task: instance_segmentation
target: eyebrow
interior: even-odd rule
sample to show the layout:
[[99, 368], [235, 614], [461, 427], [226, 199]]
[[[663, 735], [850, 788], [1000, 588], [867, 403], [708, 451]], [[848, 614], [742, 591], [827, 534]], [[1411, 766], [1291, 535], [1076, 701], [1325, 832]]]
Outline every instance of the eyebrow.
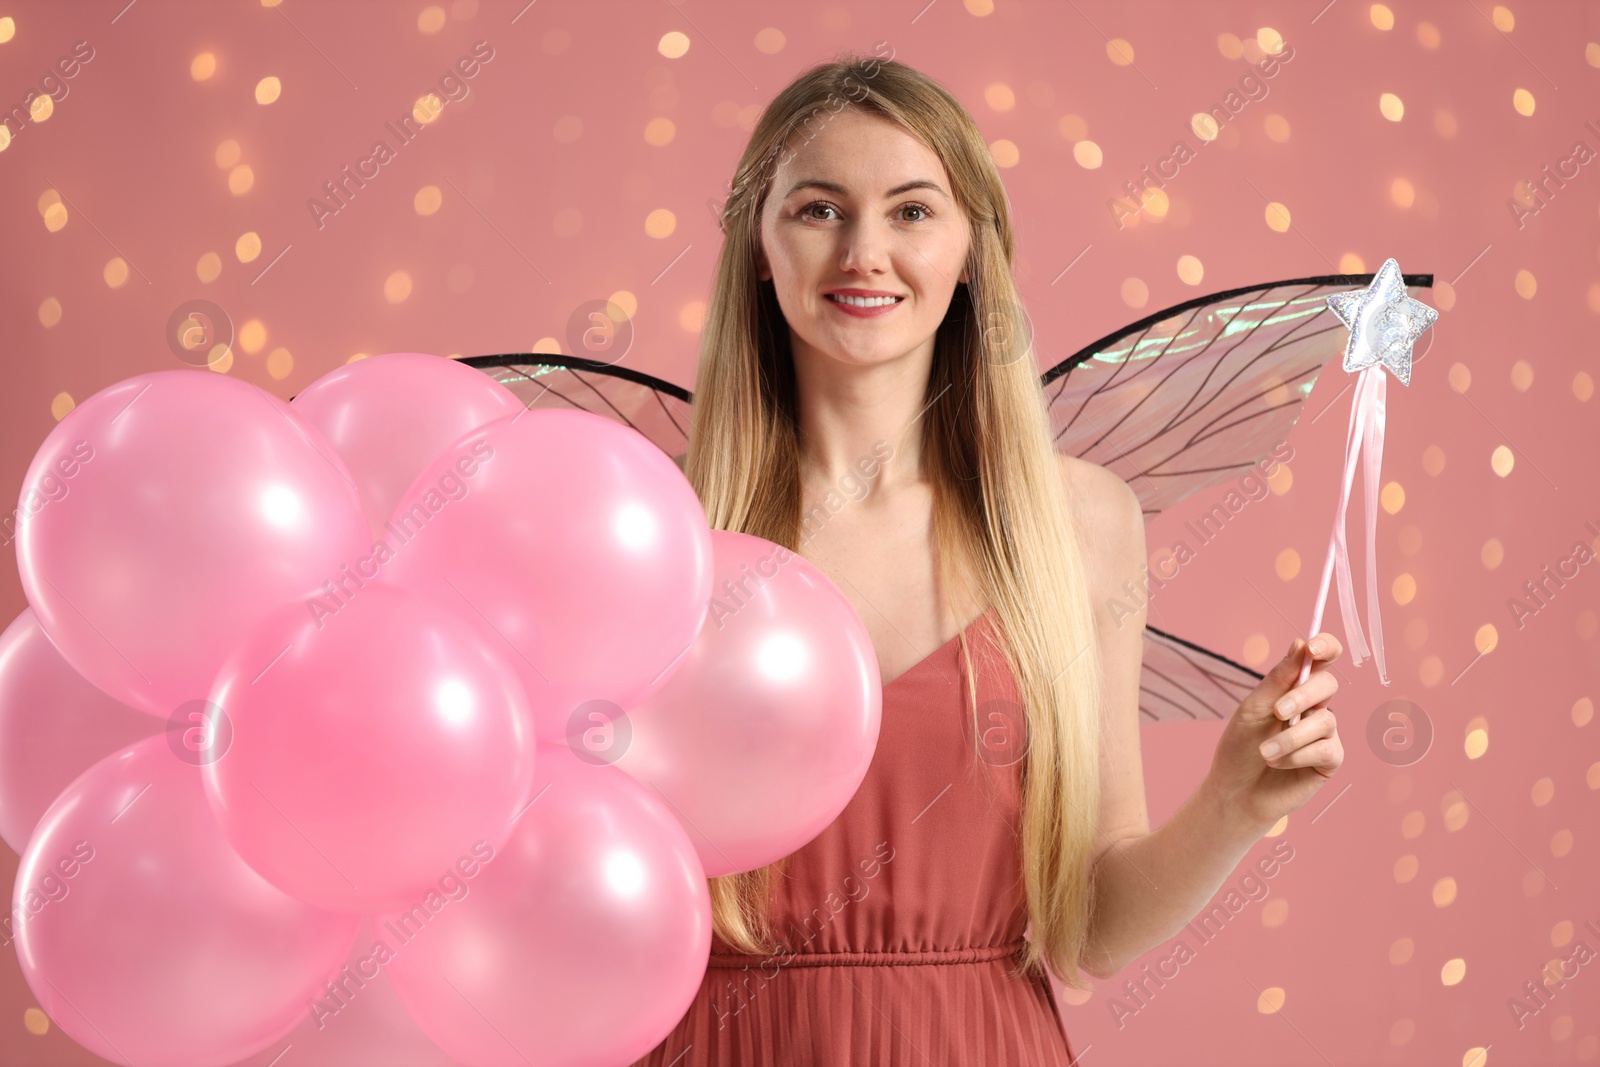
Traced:
[[[785, 195], [785, 199], [806, 188], [816, 188], [842, 196], [848, 197], [852, 193], [844, 186], [835, 182], [814, 178], [807, 178], [799, 181], [792, 186]], [[886, 200], [915, 189], [929, 189], [948, 198], [948, 194], [935, 182], [925, 179], [916, 179], [894, 187], [885, 193]]]

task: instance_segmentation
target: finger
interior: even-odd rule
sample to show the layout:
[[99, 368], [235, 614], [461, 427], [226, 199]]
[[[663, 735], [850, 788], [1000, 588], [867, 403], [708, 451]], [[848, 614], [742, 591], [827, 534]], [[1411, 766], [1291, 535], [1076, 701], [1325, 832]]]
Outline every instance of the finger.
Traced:
[[1268, 762], [1268, 766], [1281, 770], [1289, 770], [1307, 767], [1317, 767], [1329, 773], [1337, 768], [1339, 748], [1335, 738], [1324, 738]]
[[1269, 738], [1258, 747], [1264, 760], [1270, 762], [1321, 738], [1333, 736], [1335, 729], [1335, 722], [1332, 711], [1323, 707], [1306, 715], [1300, 722], [1286, 728], [1281, 732]]
[[1325, 704], [1338, 691], [1338, 678], [1327, 671], [1313, 674], [1306, 682], [1278, 698], [1274, 705], [1274, 713], [1281, 719], [1290, 719], [1301, 712], [1318, 705]]
[[1339, 658], [1343, 651], [1343, 647], [1335, 635], [1325, 631], [1315, 636], [1311, 642], [1311, 651], [1316, 663], [1330, 663]]

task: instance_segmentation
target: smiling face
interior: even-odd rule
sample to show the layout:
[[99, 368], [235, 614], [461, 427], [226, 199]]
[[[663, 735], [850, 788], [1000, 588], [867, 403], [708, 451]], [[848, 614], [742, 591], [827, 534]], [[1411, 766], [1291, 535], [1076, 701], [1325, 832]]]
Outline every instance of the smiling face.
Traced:
[[[970, 231], [967, 217], [954, 199], [948, 175], [938, 157], [895, 122], [848, 107], [830, 117], [820, 117], [816, 134], [793, 149], [777, 168], [761, 217], [758, 264], [761, 280], [774, 280], [777, 299], [789, 326], [796, 359], [828, 358], [858, 365], [880, 364], [915, 352], [931, 360], [933, 338], [959, 282], [966, 282]], [[853, 307], [828, 295], [854, 290], [887, 294], [900, 298], [883, 306]]]

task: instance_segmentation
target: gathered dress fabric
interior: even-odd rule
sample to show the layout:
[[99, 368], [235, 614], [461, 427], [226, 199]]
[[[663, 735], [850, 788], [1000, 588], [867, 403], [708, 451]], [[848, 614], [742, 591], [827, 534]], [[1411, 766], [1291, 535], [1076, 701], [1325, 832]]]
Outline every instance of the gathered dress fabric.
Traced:
[[[1026, 750], [1025, 726], [1013, 679], [996, 642], [992, 607], [964, 630], [971, 657], [962, 655], [960, 634], [884, 687], [879, 741], [865, 779], [839, 817], [774, 873], [772, 937], [781, 950], [763, 957], [740, 952], [713, 935], [708, 972], [682, 1020], [636, 1067], [958, 1067], [1066, 1067], [1073, 1057], [1047, 977], [1015, 976], [1027, 926], [1020, 848], [1021, 772]], [[977, 722], [964, 671], [975, 669]]]

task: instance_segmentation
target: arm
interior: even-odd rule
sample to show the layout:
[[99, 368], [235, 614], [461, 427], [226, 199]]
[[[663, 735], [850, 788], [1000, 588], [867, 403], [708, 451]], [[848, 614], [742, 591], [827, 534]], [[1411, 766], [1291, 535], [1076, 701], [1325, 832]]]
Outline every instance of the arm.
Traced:
[[[1086, 532], [1085, 555], [1104, 670], [1101, 805], [1097, 850], [1091, 862], [1096, 876], [1085, 971], [1105, 979], [1175, 934], [1205, 907], [1252, 847], [1281, 817], [1304, 803], [1329, 776], [1316, 768], [1338, 769], [1343, 753], [1327, 702], [1338, 686], [1326, 668], [1343, 650], [1334, 636], [1322, 632], [1313, 644], [1315, 668], [1303, 686], [1295, 687], [1306, 642], [1299, 640], [1230, 717], [1205, 780], [1179, 810], [1154, 833], [1149, 828], [1140, 757], [1138, 699], [1146, 609], [1146, 546], [1142, 508], [1134, 491], [1112, 472], [1074, 457], [1062, 458]], [[1269, 761], [1259, 746], [1273, 739], [1284, 752]], [[1308, 712], [1299, 724], [1284, 730], [1282, 721], [1299, 710]], [[1274, 703], [1293, 690], [1297, 704], [1277, 710]]]

